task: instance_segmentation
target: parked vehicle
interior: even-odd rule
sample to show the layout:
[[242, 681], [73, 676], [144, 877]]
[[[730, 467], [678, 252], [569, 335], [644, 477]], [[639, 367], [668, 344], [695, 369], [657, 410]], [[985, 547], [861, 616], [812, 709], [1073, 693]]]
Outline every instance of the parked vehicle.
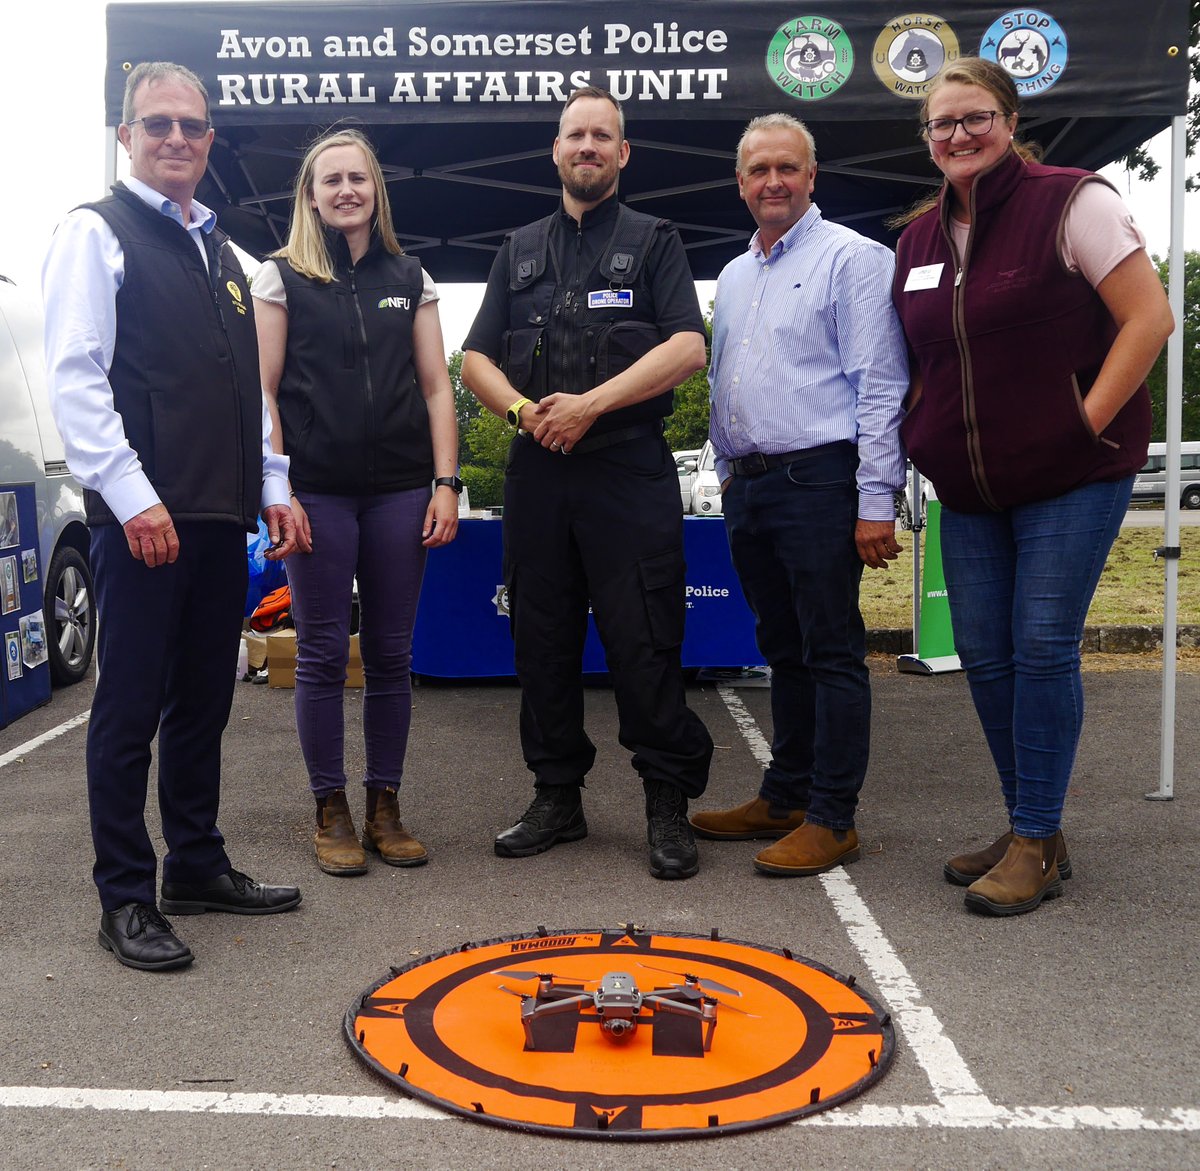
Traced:
[[715, 464], [715, 454], [711, 441], [706, 442], [699, 455], [697, 475], [691, 490], [691, 510], [696, 516], [720, 516], [722, 512], [722, 497]]
[[673, 452], [678, 474], [682, 507], [685, 515], [691, 511], [691, 504], [692, 486], [696, 479], [700, 449], [689, 449]]
[[[1147, 462], [1135, 478], [1132, 494], [1133, 501], [1165, 502], [1167, 476], [1166, 443], [1150, 443]], [[1190, 509], [1200, 509], [1200, 442], [1188, 441], [1180, 444], [1180, 506]]]
[[20, 290], [7, 277], [0, 278], [0, 485], [35, 485], [39, 556], [44, 583], [43, 611], [48, 639], [48, 660], [52, 682], [62, 685], [78, 682], [85, 675], [92, 660], [95, 638], [95, 610], [93, 584], [88, 562], [89, 545], [82, 490], [67, 469], [64, 450], [50, 412], [44, 372], [41, 311], [38, 299]]

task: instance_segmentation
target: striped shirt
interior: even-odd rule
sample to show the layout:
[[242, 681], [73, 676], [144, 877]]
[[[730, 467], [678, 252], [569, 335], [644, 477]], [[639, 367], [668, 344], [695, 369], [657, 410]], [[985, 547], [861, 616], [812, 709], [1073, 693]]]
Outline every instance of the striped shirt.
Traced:
[[904, 485], [905, 462], [898, 431], [909, 381], [906, 343], [890, 297], [895, 258], [889, 249], [841, 225], [825, 222], [814, 204], [765, 256], [756, 232], [746, 253], [729, 263], [720, 274], [715, 299], [710, 388], [710, 431], [722, 483], [730, 473], [728, 460], [754, 453], [778, 454], [842, 440], [853, 441], [859, 449], [859, 517], [868, 520], [889, 520], [895, 516], [893, 494]]

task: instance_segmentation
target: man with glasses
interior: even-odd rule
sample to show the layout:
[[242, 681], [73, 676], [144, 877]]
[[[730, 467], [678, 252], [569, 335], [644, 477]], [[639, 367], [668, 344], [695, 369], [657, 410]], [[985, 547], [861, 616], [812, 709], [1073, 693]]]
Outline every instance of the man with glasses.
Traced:
[[[99, 942], [126, 966], [156, 971], [188, 965], [194, 957], [160, 912], [198, 914], [209, 910], [259, 915], [289, 910], [301, 901], [296, 887], [258, 884], [232, 867], [217, 825], [221, 737], [230, 712], [247, 579], [245, 531], [255, 529], [260, 507], [278, 560], [295, 547], [284, 457], [273, 455], [259, 381], [255, 329], [246, 279], [212, 212], [193, 199], [213, 139], [205, 87], [189, 69], [161, 62], [137, 65], [127, 80], [119, 138], [131, 157], [131, 176], [106, 198], [71, 212], [57, 232], [45, 261], [46, 355], [51, 401], [72, 471], [85, 488], [98, 612], [98, 676], [88, 733], [87, 771], [97, 887], [102, 907]], [[155, 904], [157, 859], [144, 819], [152, 739], [158, 733], [158, 793], [165, 844], [161, 904]]]
[[905, 342], [890, 299], [894, 257], [886, 248], [838, 224], [826, 222], [811, 201], [816, 171], [814, 141], [804, 124], [788, 114], [770, 114], [752, 120], [737, 147], [738, 190], [758, 226], [748, 251], [725, 267], [719, 279], [714, 307], [710, 427], [733, 563], [756, 620], [757, 643], [772, 671], [773, 752], [756, 797], [731, 810], [695, 813], [690, 822], [700, 837], [729, 840], [780, 839], [755, 856], [756, 870], [779, 876], [810, 876], [860, 857], [854, 816], [868, 761], [871, 700], [859, 590], [863, 564], [881, 569], [897, 556], [894, 495], [905, 479], [899, 427], [908, 380]]

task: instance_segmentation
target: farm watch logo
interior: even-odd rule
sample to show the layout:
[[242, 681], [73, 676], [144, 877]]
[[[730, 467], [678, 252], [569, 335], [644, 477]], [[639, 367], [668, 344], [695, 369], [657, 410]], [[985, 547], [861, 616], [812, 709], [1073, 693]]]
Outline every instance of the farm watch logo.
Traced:
[[874, 45], [872, 64], [877, 78], [889, 91], [903, 98], [920, 100], [925, 97], [933, 80], [945, 66], [957, 60], [960, 51], [957, 37], [951, 27], [939, 16], [923, 13], [908, 13], [893, 18], [881, 31]]
[[989, 27], [981, 41], [980, 56], [996, 62], [1010, 74], [1020, 96], [1025, 97], [1043, 92], [1055, 84], [1065, 71], [1068, 57], [1067, 38], [1062, 28], [1054, 18], [1041, 11], [1030, 9], [1012, 11], [1000, 17]]
[[765, 63], [768, 72], [777, 86], [790, 96], [802, 101], [821, 100], [836, 92], [848, 79], [854, 67], [854, 54], [849, 37], [840, 24], [822, 16], [808, 15], [796, 17], [778, 28], [770, 41]]

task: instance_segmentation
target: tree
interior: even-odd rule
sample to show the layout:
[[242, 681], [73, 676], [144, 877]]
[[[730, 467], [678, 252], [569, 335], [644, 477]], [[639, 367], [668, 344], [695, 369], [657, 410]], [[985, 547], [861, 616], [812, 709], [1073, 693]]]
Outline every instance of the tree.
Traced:
[[[1200, 140], [1200, 0], [1191, 0], [1189, 18], [1188, 60], [1189, 66], [1189, 93], [1186, 115], [1186, 154], [1190, 159]], [[1155, 178], [1161, 168], [1143, 147], [1138, 147], [1120, 160], [1138, 179], [1149, 180]], [[1185, 182], [1187, 192], [1200, 190], [1200, 175], [1188, 175]]]
[[471, 422], [485, 412], [482, 406], [472, 393], [463, 385], [461, 373], [464, 356], [462, 349], [457, 349], [450, 354], [447, 361], [448, 371], [454, 394], [455, 409], [458, 432], [458, 462], [461, 467], [469, 462], [470, 451], [466, 439]]
[[[1184, 439], [1200, 439], [1200, 252], [1188, 251], [1185, 255], [1183, 330], [1183, 372], [1182, 435]], [[1147, 379], [1151, 395], [1153, 418], [1152, 439], [1165, 440], [1165, 409], [1167, 356], [1165, 346]], [[1168, 280], [1169, 266], [1167, 261], [1155, 259], [1156, 266], [1165, 286]]]
[[[674, 413], [666, 420], [665, 437], [671, 450], [675, 451], [701, 448], [708, 437], [710, 407], [709, 402], [708, 361], [704, 367], [692, 375], [676, 388], [674, 396]], [[711, 358], [712, 306], [711, 302], [704, 317], [706, 336], [706, 358]]]
[[709, 420], [709, 387], [706, 367], [692, 375], [675, 389], [673, 414], [666, 420], [665, 437], [671, 450], [675, 451], [701, 448], [708, 436]]

